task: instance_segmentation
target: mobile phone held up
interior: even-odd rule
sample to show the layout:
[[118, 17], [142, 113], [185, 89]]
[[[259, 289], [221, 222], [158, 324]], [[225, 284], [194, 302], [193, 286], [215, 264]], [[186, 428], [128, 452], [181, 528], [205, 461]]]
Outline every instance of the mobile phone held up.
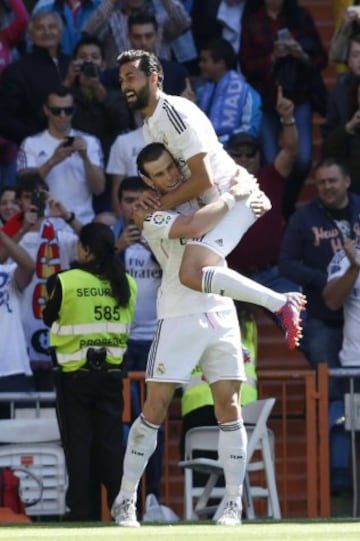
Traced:
[[34, 191], [31, 196], [31, 203], [35, 208], [36, 206], [36, 211], [39, 217], [45, 216], [44, 215], [46, 202], [46, 198], [45, 193], [39, 190], [38, 191]]
[[73, 145], [74, 141], [75, 138], [73, 136], [70, 136], [66, 137], [64, 142], [62, 146], [65, 147], [71, 147]]
[[277, 37], [278, 41], [285, 41], [291, 38], [291, 35], [288, 29], [289, 28], [282, 28], [277, 31]]
[[96, 65], [92, 62], [84, 61], [86, 62], [83, 62], [80, 69], [83, 74], [88, 77], [97, 77], [98, 75], [98, 69]]

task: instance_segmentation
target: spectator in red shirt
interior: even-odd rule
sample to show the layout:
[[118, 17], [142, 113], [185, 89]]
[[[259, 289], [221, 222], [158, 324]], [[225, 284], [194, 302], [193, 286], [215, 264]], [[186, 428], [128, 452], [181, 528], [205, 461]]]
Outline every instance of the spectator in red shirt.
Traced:
[[298, 132], [294, 116], [294, 105], [292, 101], [284, 97], [280, 86], [277, 92], [277, 113], [283, 127], [280, 135], [281, 147], [273, 162], [260, 168], [260, 147], [259, 140], [250, 134], [244, 133], [234, 134], [230, 139], [226, 148], [235, 161], [258, 179], [260, 189], [264, 191], [272, 202], [272, 208], [248, 230], [240, 242], [227, 259], [230, 267], [260, 283], [279, 292], [294, 291], [299, 289], [297, 285], [284, 277], [280, 276], [277, 265], [284, 225], [281, 209], [284, 192], [287, 182], [292, 182], [290, 175], [298, 150]]
[[281, 83], [285, 95], [294, 102], [294, 114], [299, 135], [299, 146], [298, 155], [291, 173], [291, 182], [287, 184], [283, 206], [284, 217], [288, 218], [294, 209], [297, 197], [308, 174], [312, 161], [312, 114], [314, 109], [320, 112], [320, 104], [323, 108], [321, 113], [325, 114], [326, 91], [319, 72], [327, 65], [327, 54], [321, 42], [320, 37], [309, 11], [298, 5], [298, 0], [253, 0], [246, 5], [242, 23], [240, 54], [241, 69], [247, 80], [260, 94], [263, 100], [263, 116], [260, 134], [261, 151], [264, 163], [272, 163], [278, 151], [278, 138], [281, 127], [281, 123], [276, 112], [276, 86]]

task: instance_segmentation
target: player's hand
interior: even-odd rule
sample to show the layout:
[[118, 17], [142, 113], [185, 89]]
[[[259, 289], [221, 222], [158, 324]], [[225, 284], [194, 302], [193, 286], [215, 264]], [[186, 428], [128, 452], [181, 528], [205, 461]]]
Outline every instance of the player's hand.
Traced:
[[[231, 187], [229, 191], [237, 200], [246, 198], [255, 190], [257, 190], [258, 186], [255, 177], [247, 172], [245, 168], [238, 166], [235, 175], [231, 179]], [[231, 191], [234, 190], [234, 193]]]
[[269, 198], [267, 197], [265, 193], [259, 190], [258, 192], [254, 193], [251, 199], [250, 203], [250, 207], [256, 218], [260, 218], [262, 216], [272, 208], [271, 202]]
[[161, 205], [161, 198], [155, 191], [147, 190], [140, 194], [139, 198], [137, 202], [137, 206], [144, 210], [149, 211], [160, 209]]

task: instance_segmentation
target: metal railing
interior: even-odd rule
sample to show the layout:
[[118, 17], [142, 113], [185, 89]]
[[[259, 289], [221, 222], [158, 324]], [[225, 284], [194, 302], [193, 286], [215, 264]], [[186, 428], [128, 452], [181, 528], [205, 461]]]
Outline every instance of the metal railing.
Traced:
[[[283, 517], [291, 514], [290, 504], [292, 497], [290, 486], [292, 457], [289, 451], [291, 429], [292, 425], [303, 430], [302, 439], [305, 445], [306, 516], [310, 518], [330, 516], [329, 463], [329, 449], [327, 377], [321, 373], [318, 378], [314, 370], [299, 370], [292, 372], [288, 370], [259, 370], [258, 375], [260, 397], [275, 396], [277, 400], [272, 416], [274, 427], [270, 420], [269, 425], [273, 430], [279, 443], [276, 448], [276, 467], [278, 487]], [[298, 394], [294, 401], [294, 388]]]
[[359, 431], [359, 425], [358, 416], [356, 413], [356, 408], [355, 399], [356, 395], [355, 390], [355, 379], [360, 377], [360, 368], [343, 368], [329, 369], [326, 364], [323, 369], [327, 379], [332, 378], [348, 380], [349, 384], [349, 390], [348, 394], [349, 398], [348, 409], [345, 406], [345, 429], [349, 429], [351, 444], [351, 459], [353, 499], [352, 505], [353, 517], [357, 516], [359, 504], [359, 498], [358, 477], [359, 475], [356, 454], [356, 432]]
[[[328, 394], [328, 380], [329, 376], [327, 365], [320, 365], [318, 374], [311, 370], [299, 370], [292, 372], [288, 370], [258, 370], [260, 397], [275, 396], [277, 400], [269, 425], [275, 433], [276, 449], [276, 470], [278, 487], [283, 517], [291, 516], [292, 487], [291, 483], [292, 467], [291, 443], [290, 438], [294, 425], [301, 427], [305, 449], [304, 466], [306, 470], [305, 481], [306, 502], [304, 516], [311, 518], [330, 516], [329, 461]], [[136, 383], [139, 387], [140, 403], [144, 404], [145, 396], [144, 372], [130, 372], [128, 378], [123, 380], [124, 396], [124, 422], [131, 422], [131, 384]], [[12, 409], [19, 400], [35, 404], [35, 410], [41, 409], [40, 402], [54, 402], [56, 393], [0, 393], [0, 401], [12, 403]], [[162, 485], [164, 503], [172, 508], [172, 498], [179, 495], [171, 494], [169, 472], [169, 425], [172, 421], [167, 419], [165, 426], [164, 465]], [[103, 509], [103, 519], [110, 519], [105, 503]], [[143, 483], [142, 499], [143, 507], [145, 500], [145, 483]]]

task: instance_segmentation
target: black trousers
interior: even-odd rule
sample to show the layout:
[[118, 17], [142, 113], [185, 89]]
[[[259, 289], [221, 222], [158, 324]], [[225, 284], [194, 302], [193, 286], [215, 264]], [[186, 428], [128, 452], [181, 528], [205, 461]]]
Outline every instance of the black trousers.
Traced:
[[122, 475], [123, 445], [122, 412], [123, 412], [122, 375], [121, 371], [84, 371], [80, 370], [73, 373], [56, 372], [55, 383], [57, 394], [57, 412], [69, 479], [66, 502], [70, 510], [70, 520], [100, 520], [100, 482], [104, 484], [107, 490], [109, 508], [111, 506], [119, 490]]

